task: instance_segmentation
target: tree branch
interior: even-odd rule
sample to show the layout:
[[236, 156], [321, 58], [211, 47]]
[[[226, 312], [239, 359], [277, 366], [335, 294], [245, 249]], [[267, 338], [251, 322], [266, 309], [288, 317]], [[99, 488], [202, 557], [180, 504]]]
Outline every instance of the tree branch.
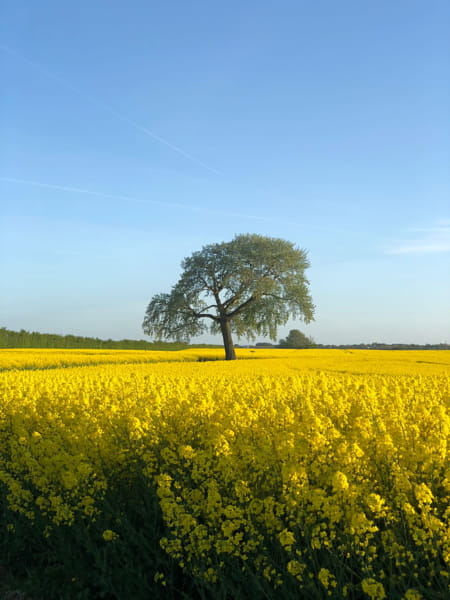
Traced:
[[255, 298], [253, 295], [233, 311], [232, 312], [227, 314], [228, 317], [232, 318], [244, 310], [249, 304], [255, 300]]
[[[188, 310], [184, 311], [183, 312], [196, 318], [202, 318], [207, 317], [215, 321], [216, 321], [220, 320], [214, 315], [212, 315], [208, 313], [204, 313], [195, 311], [195, 309], [190, 306], [186, 306]], [[209, 308], [213, 308], [217, 305], [212, 305], [202, 310], [208, 310]]]
[[214, 289], [210, 287], [210, 286], [206, 281], [204, 277], [199, 276], [199, 279], [203, 284], [206, 289], [212, 293], [214, 293]]
[[224, 302], [223, 305], [224, 309], [227, 310], [233, 303], [237, 301], [238, 297], [238, 295], [236, 294]]
[[219, 321], [220, 319], [216, 316], [206, 313], [195, 313], [195, 315], [197, 318], [201, 318], [206, 317], [210, 318], [215, 321]]

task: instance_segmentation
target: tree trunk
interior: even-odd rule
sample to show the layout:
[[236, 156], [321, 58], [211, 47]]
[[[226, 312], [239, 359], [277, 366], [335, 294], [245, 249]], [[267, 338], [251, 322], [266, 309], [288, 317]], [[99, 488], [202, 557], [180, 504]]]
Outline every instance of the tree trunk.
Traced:
[[234, 346], [231, 335], [231, 329], [229, 320], [225, 319], [220, 322], [221, 329], [223, 337], [226, 359], [227, 360], [236, 360], [236, 356]]

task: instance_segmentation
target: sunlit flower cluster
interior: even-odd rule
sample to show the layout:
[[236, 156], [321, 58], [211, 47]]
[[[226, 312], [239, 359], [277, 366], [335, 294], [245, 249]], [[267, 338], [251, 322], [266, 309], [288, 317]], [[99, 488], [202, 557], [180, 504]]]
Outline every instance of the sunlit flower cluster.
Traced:
[[[183, 358], [183, 362], [124, 364], [124, 351], [108, 353], [111, 364], [58, 369], [59, 362], [38, 354], [34, 370], [9, 369], [0, 374], [0, 477], [10, 508], [42, 527], [44, 537], [55, 527], [102, 518], [102, 500], [113, 476], [124, 478], [138, 467], [157, 494], [166, 529], [159, 546], [185, 570], [212, 584], [230, 576], [230, 566], [261, 577], [276, 589], [288, 584], [338, 598], [366, 597], [375, 600], [392, 597], [419, 600], [429, 586], [444, 598], [450, 595], [450, 377], [449, 372], [450, 352], [390, 353], [391, 363], [383, 352], [287, 351], [278, 356], [275, 350], [252, 361], [204, 362]], [[113, 544], [120, 538], [112, 523], [102, 531], [103, 543]], [[13, 364], [5, 353], [2, 358], [4, 368]], [[155, 572], [155, 581], [164, 579], [164, 574]], [[22, 365], [33, 366], [29, 355]]]

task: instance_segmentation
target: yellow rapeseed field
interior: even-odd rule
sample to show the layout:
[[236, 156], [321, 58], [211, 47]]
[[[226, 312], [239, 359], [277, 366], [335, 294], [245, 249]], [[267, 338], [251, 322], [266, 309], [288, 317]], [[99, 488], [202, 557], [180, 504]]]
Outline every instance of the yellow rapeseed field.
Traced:
[[[119, 479], [132, 489], [137, 472], [156, 494], [165, 529], [159, 541], [160, 549], [193, 577], [213, 587], [240, 577], [257, 577], [280, 597], [397, 599], [450, 598], [450, 352], [446, 351], [238, 350], [238, 361], [220, 361], [222, 350], [188, 350], [179, 352], [0, 350], [0, 484], [6, 493], [9, 521], [2, 526], [14, 535], [14, 514], [20, 515], [42, 539], [51, 539], [57, 530], [102, 525], [98, 542], [109, 547], [124, 540], [120, 519], [109, 518], [104, 498]], [[168, 574], [155, 569], [154, 582], [166, 586]]]
[[[291, 369], [309, 369], [348, 372], [394, 374], [437, 374], [450, 372], [450, 351], [445, 351], [337, 350], [317, 350], [245, 349], [237, 348], [236, 353], [238, 359], [262, 359], [275, 358], [284, 360], [301, 358], [301, 363]], [[0, 349], [0, 371], [14, 369], [40, 369], [60, 367], [97, 365], [104, 364], [136, 364], [168, 362], [190, 362], [216, 360], [222, 360], [225, 356], [222, 348], [212, 349], [189, 349], [177, 351], [91, 350], [29, 349]]]

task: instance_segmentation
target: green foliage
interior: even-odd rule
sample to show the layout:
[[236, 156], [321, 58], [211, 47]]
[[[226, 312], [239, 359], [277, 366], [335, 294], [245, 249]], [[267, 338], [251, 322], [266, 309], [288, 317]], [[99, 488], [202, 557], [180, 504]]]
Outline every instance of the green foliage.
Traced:
[[[357, 559], [357, 554], [351, 556], [312, 545], [314, 519], [301, 524], [292, 522], [290, 527], [298, 540], [304, 541], [297, 548], [311, 578], [305, 577], [300, 586], [294, 577], [284, 576], [277, 584], [274, 578], [268, 579], [253, 566], [255, 557], [243, 562], [241, 557], [225, 552], [220, 554], [221, 561], [213, 564], [219, 575], [217, 581], [208, 581], [190, 565], [182, 566], [162, 549], [160, 539], [172, 535], [164, 520], [156, 488], [149, 480], [146, 465], [134, 452], [124, 466], [123, 471], [105, 472], [109, 483], [105, 495], [95, 504], [100, 513], [95, 520], [77, 517], [71, 525], [55, 525], [38, 510], [33, 520], [8, 508], [6, 501], [7, 490], [0, 485], [0, 523], [3, 532], [0, 538], [0, 562], [3, 580], [0, 585], [0, 598], [32, 598], [36, 600], [147, 600], [151, 598], [155, 600], [279, 600], [341, 600], [344, 585], [349, 588], [347, 599], [352, 600], [365, 600], [356, 589], [367, 565]], [[279, 542], [279, 537], [260, 530], [264, 540], [266, 563], [279, 571], [286, 570], [286, 554]], [[398, 579], [399, 565], [388, 555], [377, 558], [387, 574], [385, 585], [393, 587], [387, 598], [402, 600], [406, 597], [399, 591], [405, 584]], [[416, 581], [410, 584], [420, 588], [422, 600], [443, 600], [448, 598], [447, 589]], [[342, 574], [342, 582], [337, 575], [337, 587], [326, 590], [320, 585], [318, 575], [323, 569]], [[173, 471], [173, 475], [181, 484], [194, 485], [187, 472]], [[405, 527], [405, 546], [417, 555], [421, 550], [409, 537]], [[233, 490], [219, 480], [220, 493], [234, 501]], [[275, 496], [280, 495], [283, 484], [281, 470], [276, 475]], [[354, 577], [354, 585], [347, 585], [349, 575]], [[113, 536], [109, 541], [104, 534], [109, 531]], [[438, 581], [439, 573], [434, 573], [434, 580]], [[323, 531], [327, 530], [324, 520]]]
[[72, 349], [115, 349], [138, 350], [181, 350], [186, 348], [188, 344], [157, 341], [151, 342], [144, 340], [133, 340], [125, 339], [118, 341], [110, 340], [104, 340], [97, 338], [69, 335], [62, 335], [46, 333], [33, 332], [29, 332], [23, 329], [19, 331], [10, 330], [5, 327], [0, 327], [0, 348], [49, 348]]
[[279, 345], [280, 348], [287, 348], [298, 349], [311, 348], [315, 347], [314, 341], [311, 337], [307, 337], [304, 333], [296, 329], [290, 331], [288, 335], [284, 340], [280, 340]]
[[158, 338], [187, 341], [193, 336], [199, 335], [207, 331], [207, 320], [212, 334], [222, 332], [225, 346], [232, 345], [231, 332], [254, 339], [258, 333], [276, 339], [277, 327], [286, 323], [290, 317], [303, 319], [306, 323], [313, 319], [314, 308], [308, 287], [309, 283], [304, 274], [309, 265], [306, 251], [295, 247], [293, 243], [280, 239], [251, 234], [238, 235], [230, 242], [207, 245], [182, 261], [183, 273], [170, 292], [155, 295], [148, 306], [143, 324], [144, 333]]
[[[183, 568], [161, 548], [160, 538], [171, 535], [164, 522], [155, 488], [150, 486], [142, 465], [136, 463], [135, 470], [119, 477], [112, 472], [106, 497], [97, 504], [102, 513], [95, 522], [78, 519], [71, 525], [52, 525], [45, 536], [41, 532], [50, 523], [41, 514], [33, 521], [2, 506], [0, 510], [0, 523], [9, 525], [0, 541], [0, 563], [6, 574], [0, 593], [5, 592], [5, 598], [32, 598], [36, 600], [149, 600], [208, 600], [212, 598], [219, 600], [276, 600], [281, 597], [291, 600], [298, 598], [295, 582], [289, 580], [275, 591], [272, 584], [258, 573], [248, 569], [243, 573], [240, 559], [225, 555], [221, 569], [223, 577], [212, 583], [193, 573], [191, 568]], [[276, 539], [267, 541], [275, 561], [282, 559]], [[103, 532], [110, 529], [117, 537], [109, 542], [104, 539]], [[316, 600], [315, 589], [310, 596], [304, 596], [309, 600]]]
[[[4, 591], [20, 590], [34, 599], [57, 600], [127, 600], [131, 598], [138, 600], [158, 599], [201, 598], [195, 591], [192, 577], [178, 566], [175, 561], [162, 551], [159, 540], [166, 532], [155, 489], [150, 486], [140, 467], [133, 472], [121, 475], [111, 474], [108, 491], [98, 505], [102, 512], [101, 517], [92, 522], [78, 518], [71, 526], [63, 525], [56, 526], [39, 513], [33, 522], [23, 515], [12, 512], [4, 506], [0, 514], [1, 524], [7, 523], [9, 527], [0, 542], [0, 563], [7, 574], [3, 587]], [[111, 541], [105, 540], [103, 536], [105, 530], [113, 531], [117, 538]], [[164, 573], [164, 583], [154, 576], [158, 573]], [[48, 532], [43, 537], [42, 530], [46, 528]]]

